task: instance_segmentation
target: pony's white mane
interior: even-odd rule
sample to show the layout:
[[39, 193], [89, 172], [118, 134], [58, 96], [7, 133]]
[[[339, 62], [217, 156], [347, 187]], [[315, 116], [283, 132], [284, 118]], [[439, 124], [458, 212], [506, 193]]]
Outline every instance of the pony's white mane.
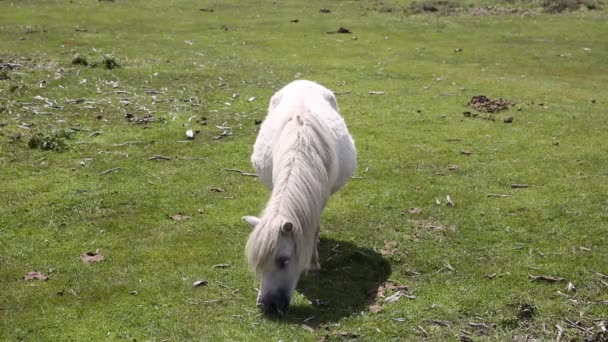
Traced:
[[246, 254], [251, 267], [260, 273], [266, 263], [272, 260], [283, 224], [288, 221], [293, 223], [292, 235], [294, 240], [300, 269], [305, 270], [310, 262], [320, 221], [321, 212], [330, 195], [330, 171], [337, 154], [331, 144], [331, 132], [319, 119], [306, 108], [303, 99], [291, 115], [285, 115], [285, 121], [280, 124], [281, 132], [275, 142], [276, 149], [273, 155], [273, 188], [271, 197], [262, 214], [261, 219], [252, 232], [246, 246]]

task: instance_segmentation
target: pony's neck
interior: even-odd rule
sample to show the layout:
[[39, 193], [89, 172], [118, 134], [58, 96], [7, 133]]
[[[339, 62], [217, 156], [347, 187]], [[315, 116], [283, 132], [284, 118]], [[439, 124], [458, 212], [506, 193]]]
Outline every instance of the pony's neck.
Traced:
[[277, 175], [270, 200], [267, 207], [268, 213], [272, 215], [280, 215], [300, 226], [303, 231], [316, 231], [320, 222], [321, 212], [329, 196], [329, 188], [327, 171], [321, 158], [308, 150], [306, 146], [300, 146], [296, 145], [285, 155], [280, 164], [280, 170]]

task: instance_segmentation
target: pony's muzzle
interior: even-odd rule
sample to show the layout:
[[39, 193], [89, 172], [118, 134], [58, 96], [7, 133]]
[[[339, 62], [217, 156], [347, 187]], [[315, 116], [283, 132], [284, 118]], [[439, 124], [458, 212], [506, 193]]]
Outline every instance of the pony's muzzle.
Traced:
[[282, 316], [286, 313], [289, 305], [290, 299], [289, 295], [284, 291], [280, 291], [262, 297], [258, 302], [258, 304], [266, 315], [273, 315], [277, 314]]

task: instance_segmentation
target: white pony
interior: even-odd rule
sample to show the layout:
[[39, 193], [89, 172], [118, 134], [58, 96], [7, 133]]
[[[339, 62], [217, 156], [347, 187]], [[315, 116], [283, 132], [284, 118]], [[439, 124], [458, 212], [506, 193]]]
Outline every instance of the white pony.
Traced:
[[246, 245], [246, 254], [249, 264], [262, 279], [257, 302], [266, 314], [285, 313], [302, 272], [320, 269], [317, 248], [321, 214], [330, 195], [342, 188], [356, 169], [356, 151], [354, 142], [339, 112], [335, 96], [330, 90], [314, 82], [299, 79], [289, 84], [276, 93], [271, 99], [267, 116], [262, 125], [253, 150], [251, 160], [262, 182], [272, 190], [271, 197], [260, 217], [246, 216], [242, 218], [254, 228]]

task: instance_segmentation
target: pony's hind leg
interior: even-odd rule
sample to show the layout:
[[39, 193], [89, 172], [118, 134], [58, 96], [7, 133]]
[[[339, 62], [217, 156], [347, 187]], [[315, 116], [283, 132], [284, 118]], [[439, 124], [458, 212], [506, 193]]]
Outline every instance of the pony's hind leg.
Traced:
[[313, 249], [314, 249], [313, 252], [310, 264], [308, 271], [320, 271], [321, 267], [320, 267], [318, 251], [319, 240], [319, 236], [320, 228], [318, 228], [317, 232]]

